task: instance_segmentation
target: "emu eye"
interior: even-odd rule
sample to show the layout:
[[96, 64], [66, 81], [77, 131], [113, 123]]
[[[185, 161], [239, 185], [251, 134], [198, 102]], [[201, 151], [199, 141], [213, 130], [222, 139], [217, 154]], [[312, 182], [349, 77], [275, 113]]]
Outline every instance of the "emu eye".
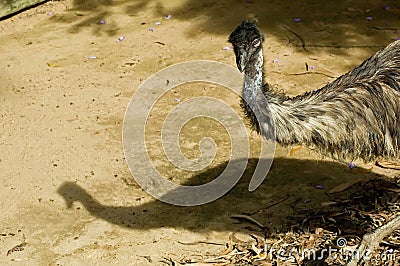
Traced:
[[253, 47], [257, 47], [261, 44], [260, 39], [257, 38], [252, 41], [252, 45]]

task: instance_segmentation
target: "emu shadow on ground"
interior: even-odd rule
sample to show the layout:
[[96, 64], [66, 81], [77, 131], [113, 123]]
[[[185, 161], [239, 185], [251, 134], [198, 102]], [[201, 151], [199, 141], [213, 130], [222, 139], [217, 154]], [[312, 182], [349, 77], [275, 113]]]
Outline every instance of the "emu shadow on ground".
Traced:
[[[87, 191], [76, 183], [66, 182], [59, 187], [58, 192], [65, 200], [68, 208], [74, 207], [74, 202], [79, 202], [93, 216], [120, 226], [143, 230], [164, 227], [183, 228], [197, 232], [215, 231], [228, 232], [242, 231], [264, 237], [265, 231], [253, 224], [246, 221], [238, 221], [230, 217], [238, 214], [250, 216], [268, 227], [269, 234], [267, 238], [272, 238], [292, 232], [301, 234], [318, 230], [323, 230], [331, 232], [337, 236], [353, 236], [361, 238], [375, 226], [373, 217], [378, 216], [388, 218], [394, 207], [400, 200], [397, 192], [399, 188], [395, 182], [377, 174], [369, 172], [359, 172], [353, 171], [341, 164], [335, 162], [276, 158], [267, 178], [261, 186], [254, 192], [248, 192], [248, 184], [257, 163], [258, 159], [250, 159], [248, 166], [240, 181], [231, 191], [221, 198], [206, 205], [191, 207], [179, 207], [166, 204], [156, 200], [136, 206], [113, 206], [99, 203], [96, 199], [94, 192]], [[226, 162], [214, 168], [206, 170], [194, 176], [187, 184], [198, 184], [207, 182], [215, 178], [226, 167]], [[329, 195], [328, 190], [339, 185], [357, 179], [361, 180], [343, 191]]]

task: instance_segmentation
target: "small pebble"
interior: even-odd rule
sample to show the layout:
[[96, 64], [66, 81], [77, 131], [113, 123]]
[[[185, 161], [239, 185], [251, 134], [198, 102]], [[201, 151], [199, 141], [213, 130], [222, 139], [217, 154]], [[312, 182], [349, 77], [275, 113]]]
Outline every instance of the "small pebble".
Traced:
[[150, 31], [154, 32], [154, 28], [150, 27], [149, 30]]
[[161, 22], [156, 22], [154, 23], [156, 26], [161, 25]]
[[365, 20], [372, 21], [372, 17], [369, 16], [365, 18], [367, 19]]
[[315, 69], [315, 66], [310, 66], [310, 69]]
[[280, 60], [278, 59], [273, 59], [274, 64], [275, 63], [280, 62]]
[[175, 102], [179, 102], [182, 101], [178, 98], [174, 98], [173, 102], [174, 101]]
[[298, 23], [302, 21], [302, 19], [300, 18], [295, 18], [294, 17], [293, 22]]
[[325, 189], [325, 188], [322, 184], [318, 184], [314, 186], [316, 187], [314, 188], [321, 189]]
[[349, 165], [350, 170], [351, 169], [355, 168], [355, 166], [356, 166], [354, 162], [350, 162]]
[[54, 12], [48, 12], [47, 15], [50, 16], [54, 15]]
[[166, 21], [167, 20], [171, 18], [173, 16], [170, 15], [166, 15], [168, 16], [165, 16]]
[[105, 24], [105, 20], [100, 20], [99, 23], [100, 24], [102, 25]]
[[98, 57], [94, 56], [88, 56], [88, 59], [96, 59]]
[[223, 50], [230, 50], [231, 48], [227, 46], [223, 47]]
[[118, 39], [118, 41], [122, 41], [126, 38], [124, 36], [120, 36]]

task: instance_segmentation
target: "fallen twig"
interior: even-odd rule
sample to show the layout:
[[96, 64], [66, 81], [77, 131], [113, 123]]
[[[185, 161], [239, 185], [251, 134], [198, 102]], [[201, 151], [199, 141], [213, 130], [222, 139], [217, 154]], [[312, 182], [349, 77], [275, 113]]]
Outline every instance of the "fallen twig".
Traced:
[[186, 242], [176, 241], [180, 244], [185, 245], [193, 245], [204, 244], [215, 245], [219, 245], [224, 246], [224, 244], [212, 242], [204, 241], [199, 241], [184, 243]]
[[265, 229], [267, 227], [265, 226], [261, 223], [255, 219], [250, 216], [246, 215], [232, 215], [234, 216], [230, 216], [232, 217], [230, 218], [241, 219], [247, 220], [255, 224], [261, 228], [261, 229]]
[[169, 266], [174, 266], [178, 264], [170, 258], [168, 258], [164, 257], [163, 260], [160, 261], [160, 262], [168, 265]]
[[304, 39], [297, 33], [291, 29], [287, 26], [286, 25], [282, 25], [284, 28], [297, 37], [300, 41], [302, 45], [301, 46], [303, 49], [304, 50], [307, 52], [309, 52], [309, 51], [306, 47], [306, 45]]
[[381, 243], [386, 246], [393, 248], [400, 249], [400, 245], [398, 244], [393, 243], [385, 241], [382, 241]]
[[395, 31], [399, 29], [395, 27], [384, 27], [372, 26], [370, 27], [369, 28], [377, 30], [384, 30], [384, 31], [386, 30], [391, 31]]
[[356, 249], [353, 253], [353, 255], [350, 260], [347, 264], [347, 266], [356, 266], [362, 264], [366, 258], [363, 255], [367, 252], [373, 252], [377, 248], [384, 238], [392, 234], [395, 230], [400, 229], [400, 215], [395, 218], [386, 224], [376, 229], [376, 230], [365, 235], [360, 243]]
[[282, 198], [270, 204], [265, 207], [262, 208], [256, 211], [259, 212], [261, 210], [265, 210], [277, 205], [288, 199], [289, 199], [290, 195], [288, 194], [286, 195]]
[[357, 178], [359, 179], [351, 180], [351, 181], [340, 184], [329, 190], [328, 193], [336, 193], [341, 192], [362, 181], [362, 179], [361, 178]]
[[316, 71], [308, 72], [293, 73], [289, 73], [276, 71], [272, 71], [272, 73], [274, 73], [284, 75], [293, 75], [298, 76], [296, 75], [301, 75], [316, 74], [323, 75], [330, 78], [336, 78], [336, 77], [331, 75]]
[[319, 44], [307, 44], [307, 47], [324, 48], [335, 48], [342, 49], [360, 48], [382, 48], [386, 46], [384, 45], [343, 45], [327, 44], [323, 45]]

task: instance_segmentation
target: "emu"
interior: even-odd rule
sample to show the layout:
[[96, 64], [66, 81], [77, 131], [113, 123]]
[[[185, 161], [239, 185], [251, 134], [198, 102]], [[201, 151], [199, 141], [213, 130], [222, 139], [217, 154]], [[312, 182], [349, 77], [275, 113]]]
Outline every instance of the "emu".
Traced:
[[400, 41], [396, 41], [380, 51], [364, 62], [358, 67], [320, 89], [291, 98], [283, 94], [273, 91], [269, 85], [264, 83], [262, 42], [264, 37], [253, 22], [245, 21], [229, 35], [229, 42], [233, 45], [238, 69], [245, 74], [242, 98], [242, 106], [254, 129], [267, 138], [273, 138], [282, 145], [299, 144], [307, 146], [341, 161], [361, 158], [365, 161], [371, 161], [378, 158], [389, 159], [399, 159], [400, 144]]
[[[264, 137], [275, 141], [285, 146], [293, 144], [305, 145], [322, 153], [341, 161], [359, 159], [367, 161], [378, 159], [399, 159], [400, 148], [400, 41], [395, 41], [365, 61], [361, 65], [319, 89], [292, 98], [275, 91], [264, 81], [262, 44], [264, 37], [255, 24], [250, 21], [244, 21], [229, 35], [229, 42], [233, 45], [237, 66], [240, 72], [244, 72], [244, 81], [241, 104], [253, 128]], [[373, 250], [384, 237], [392, 233], [395, 229], [400, 228], [400, 215], [393, 220], [370, 234], [365, 235], [358, 249], [362, 251], [366, 249]], [[354, 258], [348, 265], [356, 265], [358, 259]]]

